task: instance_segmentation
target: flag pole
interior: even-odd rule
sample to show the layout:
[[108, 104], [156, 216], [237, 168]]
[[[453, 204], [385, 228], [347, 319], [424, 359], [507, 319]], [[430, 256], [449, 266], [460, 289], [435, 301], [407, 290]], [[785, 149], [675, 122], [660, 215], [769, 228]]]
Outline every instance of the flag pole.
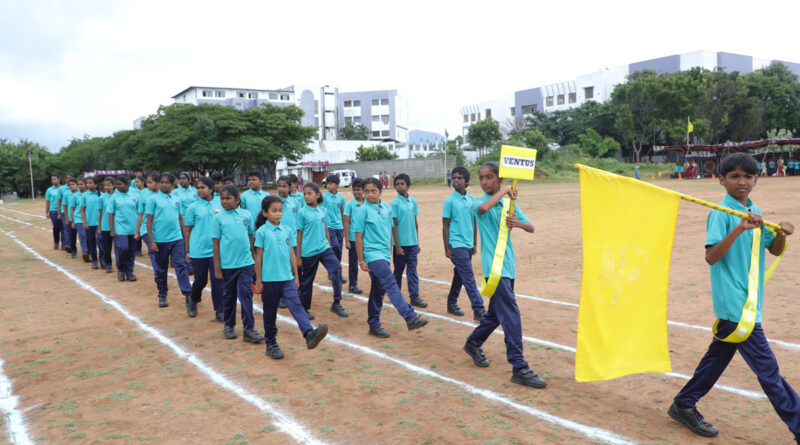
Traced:
[[[509, 215], [513, 215], [515, 210], [515, 199], [511, 199], [510, 204], [509, 211]], [[514, 192], [517, 188], [518, 183], [518, 179], [514, 178], [513, 180], [512, 178], [512, 183], [511, 187]]]
[[32, 154], [30, 150], [28, 150], [29, 164], [29, 169], [31, 182], [31, 186], [32, 200], [35, 200], [35, 196], [34, 181], [32, 173]]

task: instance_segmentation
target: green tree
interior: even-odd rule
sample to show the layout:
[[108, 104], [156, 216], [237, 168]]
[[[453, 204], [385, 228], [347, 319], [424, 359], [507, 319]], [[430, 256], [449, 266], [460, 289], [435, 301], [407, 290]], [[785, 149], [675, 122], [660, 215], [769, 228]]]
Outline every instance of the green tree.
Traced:
[[797, 76], [793, 73], [783, 63], [774, 62], [765, 68], [749, 73], [743, 77], [749, 89], [750, 96], [758, 99], [764, 109], [765, 129], [790, 129], [795, 130], [800, 129], [800, 83]]
[[344, 126], [340, 131], [339, 135], [339, 139], [344, 140], [367, 140], [369, 131], [365, 126], [359, 123], [346, 122]]
[[502, 135], [500, 131], [498, 122], [490, 118], [486, 118], [471, 125], [468, 130], [467, 139], [472, 146], [477, 147], [480, 155], [485, 153], [487, 148], [491, 148], [498, 141], [502, 139]]
[[706, 91], [707, 99], [703, 112], [708, 123], [708, 142], [714, 144], [730, 140], [752, 140], [760, 137], [764, 130], [764, 122], [763, 109], [759, 99], [750, 96], [746, 80], [736, 72], [726, 73], [720, 69], [711, 74]]
[[398, 158], [398, 155], [390, 152], [386, 146], [379, 144], [378, 145], [365, 147], [362, 145], [358, 147], [356, 155], [356, 161], [362, 161], [389, 160]]
[[5, 139], [0, 139], [0, 191], [16, 191], [21, 197], [29, 197], [31, 188], [28, 154], [30, 150], [34, 182], [34, 187], [37, 193], [42, 193], [49, 186], [50, 173], [62, 173], [58, 171], [50, 171], [50, 164], [54, 156], [44, 147], [34, 142], [23, 139], [16, 144]]
[[620, 145], [617, 141], [610, 137], [604, 137], [594, 130], [590, 128], [587, 128], [585, 133], [578, 136], [581, 150], [584, 154], [588, 155], [593, 158], [597, 158], [610, 157], [620, 149]]

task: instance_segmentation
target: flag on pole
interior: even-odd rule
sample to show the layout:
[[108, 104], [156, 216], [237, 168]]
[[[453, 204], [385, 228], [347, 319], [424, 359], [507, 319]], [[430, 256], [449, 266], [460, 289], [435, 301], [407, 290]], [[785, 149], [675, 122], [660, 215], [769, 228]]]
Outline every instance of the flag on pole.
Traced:
[[687, 133], [693, 133], [693, 125], [690, 120], [687, 120], [688, 124], [687, 129]]
[[449, 138], [449, 134], [446, 129], [446, 127], [444, 131], [445, 135], [445, 139], [448, 140]]
[[28, 156], [30, 160], [32, 158], [32, 154], [30, 148], [28, 151]]
[[680, 198], [679, 193], [630, 178], [579, 165], [580, 175], [583, 263], [578, 325], [575, 375], [576, 381], [594, 381], [611, 379], [634, 373], [653, 372], [667, 372], [671, 370], [667, 337], [667, 296], [670, 260]]

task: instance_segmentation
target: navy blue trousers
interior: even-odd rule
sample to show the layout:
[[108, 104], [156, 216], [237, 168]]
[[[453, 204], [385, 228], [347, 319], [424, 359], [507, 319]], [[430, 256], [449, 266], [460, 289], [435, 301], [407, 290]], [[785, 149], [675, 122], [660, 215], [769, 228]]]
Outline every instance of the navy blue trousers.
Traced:
[[78, 235], [77, 226], [76, 224], [76, 228], [72, 228], [71, 224], [67, 222], [67, 232], [69, 236], [69, 245], [71, 248], [76, 249], [77, 247], [77, 239]]
[[225, 326], [235, 326], [236, 322], [236, 308], [237, 296], [241, 309], [241, 315], [243, 326], [245, 331], [250, 331], [254, 329], [253, 305], [252, 293], [253, 277], [253, 265], [243, 267], [230, 269], [222, 269], [223, 275], [223, 314]]
[[222, 294], [223, 296], [223, 282], [217, 279], [214, 273], [215, 270], [213, 256], [206, 258], [191, 258], [191, 266], [194, 273], [193, 277], [194, 279], [192, 283], [191, 297], [193, 301], [198, 302], [202, 301], [202, 292], [208, 283], [210, 274], [212, 302], [214, 311], [221, 314], [223, 310]]
[[135, 259], [134, 240], [133, 235], [118, 235], [112, 239], [113, 240], [116, 263], [118, 272], [129, 274], [133, 273], [134, 263]]
[[156, 256], [156, 252], [150, 249], [150, 240], [148, 234], [143, 234], [145, 235], [141, 235], [141, 239], [144, 245], [148, 246], [148, 256], [149, 256], [154, 275], [157, 277], [157, 272], [156, 274], [157, 269], [156, 264], [157, 260]]
[[355, 243], [355, 241], [351, 241], [351, 247], [348, 251], [348, 274], [349, 286], [353, 287], [357, 286], [358, 280], [358, 273], [359, 269], [357, 253]]
[[479, 292], [474, 276], [472, 266], [472, 249], [464, 247], [460, 248], [455, 248], [451, 247], [452, 256], [451, 261], [454, 266], [454, 272], [450, 290], [447, 299], [447, 305], [456, 304], [462, 287], [466, 290], [471, 306], [474, 311], [484, 311], [484, 306], [483, 299]]
[[278, 302], [283, 299], [296, 322], [301, 333], [304, 335], [313, 328], [299, 299], [294, 280], [288, 280], [277, 282], [262, 282], [263, 286], [263, 290], [261, 295], [263, 306], [263, 320], [265, 331], [265, 341], [267, 345], [272, 345], [277, 343], [276, 338], [278, 330], [276, 326], [276, 320], [278, 309]]
[[69, 230], [70, 228], [67, 222], [66, 213], [62, 211], [60, 214], [61, 216], [61, 232], [62, 244], [66, 247], [71, 247], [69, 243]]
[[402, 246], [405, 255], [399, 255], [395, 253], [393, 256], [394, 268], [394, 275], [398, 288], [402, 289], [402, 281], [404, 270], [406, 272], [408, 287], [408, 293], [410, 298], [419, 297], [419, 279], [417, 271], [418, 257], [419, 248], [417, 244], [412, 246]]
[[481, 347], [495, 329], [500, 325], [503, 329], [508, 361], [515, 371], [528, 367], [528, 363], [524, 360], [520, 312], [516, 303], [514, 292], [514, 280], [502, 277], [490, 302], [487, 311], [483, 316], [478, 326], [469, 336], [467, 342], [476, 347]]
[[330, 245], [336, 258], [340, 261], [342, 257], [343, 237], [343, 229], [339, 229], [327, 228], [330, 240]]
[[382, 309], [384, 294], [388, 294], [389, 299], [402, 318], [408, 321], [416, 318], [417, 314], [411, 305], [405, 301], [393, 275], [388, 261], [384, 260], [377, 260], [368, 263], [370, 271], [371, 286], [368, 301], [368, 325], [372, 327], [381, 327], [380, 314]]
[[[780, 375], [777, 361], [768, 343], [760, 323], [756, 323], [752, 332], [748, 339], [740, 343], [730, 343], [721, 341], [716, 338], [713, 339], [706, 353], [698, 365], [693, 376], [674, 399], [678, 407], [684, 409], [694, 407], [700, 398], [711, 390], [737, 351], [755, 374], [763, 390], [781, 419], [786, 423], [790, 430], [797, 438], [800, 434], [800, 399], [794, 390]], [[719, 320], [717, 337], [725, 337], [735, 330], [737, 323], [726, 320]]]
[[313, 285], [319, 264], [321, 263], [326, 270], [331, 278], [335, 304], [341, 301], [342, 284], [341, 279], [341, 262], [336, 257], [331, 247], [319, 254], [311, 257], [302, 257], [302, 267], [300, 287], [299, 292], [300, 300], [306, 310], [310, 310], [312, 298], [312, 293]]
[[97, 226], [86, 226], [86, 238], [88, 250], [92, 262], [98, 261], [98, 254], [97, 231]]
[[87, 234], [83, 223], [75, 223], [78, 238], [81, 248], [81, 252], [84, 254], [88, 253], [87, 238]]
[[112, 238], [109, 231], [101, 231], [100, 244], [101, 262], [107, 266], [112, 264]]
[[[52, 232], [54, 244], [58, 244], [61, 240], [62, 226], [62, 221], [58, 217], [59, 213], [56, 211], [49, 211], [49, 215], [52, 225]], [[64, 246], [63, 241], [61, 244], [62, 248]]]
[[185, 260], [185, 254], [184, 241], [182, 238], [178, 240], [170, 242], [155, 242], [158, 250], [155, 254], [155, 279], [159, 296], [167, 296], [168, 290], [168, 286], [167, 282], [169, 261], [171, 259], [182, 295], [187, 296], [191, 295], [192, 289], [188, 274], [189, 267]]

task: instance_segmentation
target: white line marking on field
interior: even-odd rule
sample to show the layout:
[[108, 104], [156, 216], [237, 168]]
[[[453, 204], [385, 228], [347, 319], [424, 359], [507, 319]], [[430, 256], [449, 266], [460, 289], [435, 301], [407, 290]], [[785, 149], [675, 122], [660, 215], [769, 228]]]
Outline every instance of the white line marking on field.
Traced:
[[25, 445], [34, 444], [30, 438], [22, 415], [17, 408], [18, 402], [18, 398], [13, 394], [11, 381], [2, 370], [4, 362], [0, 358], [0, 411], [5, 413], [5, 417], [8, 419], [7, 436], [11, 443], [21, 445]]
[[39, 218], [44, 219], [50, 219], [47, 217], [26, 212], [8, 208], [6, 207], [0, 207], [0, 209], [5, 210], [11, 211], [13, 212], [22, 214]]
[[146, 324], [113, 299], [107, 296], [68, 271], [44, 257], [17, 238], [4, 230], [0, 231], [13, 240], [31, 254], [43, 262], [59, 271], [81, 287], [94, 294], [118, 311], [126, 318], [136, 324], [138, 328], [146, 332], [173, 351], [177, 356], [188, 361], [218, 385], [243, 399], [256, 407], [269, 417], [274, 419], [275, 426], [293, 439], [302, 443], [317, 444], [325, 443], [314, 437], [312, 433], [299, 424], [291, 417], [231, 380], [216, 371], [196, 356], [188, 352], [163, 334], [157, 329]]

